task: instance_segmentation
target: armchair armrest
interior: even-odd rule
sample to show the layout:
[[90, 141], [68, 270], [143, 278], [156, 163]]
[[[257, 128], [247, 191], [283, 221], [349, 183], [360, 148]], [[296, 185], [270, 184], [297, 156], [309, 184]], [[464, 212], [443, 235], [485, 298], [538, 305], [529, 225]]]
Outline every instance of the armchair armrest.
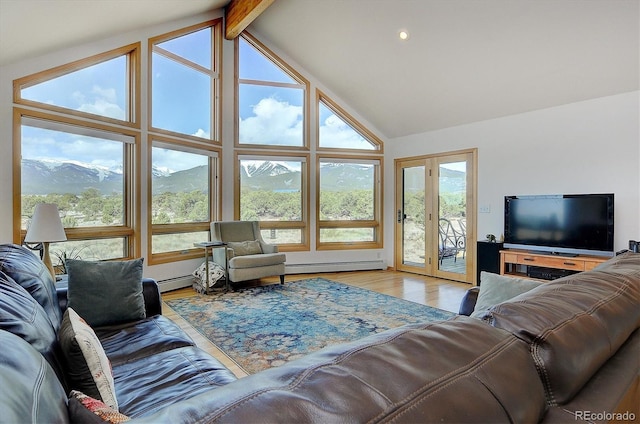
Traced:
[[[155, 315], [162, 315], [162, 305], [159, 287], [156, 281], [150, 278], [143, 278], [142, 282], [146, 316], [149, 317]], [[57, 283], [56, 284], [56, 290], [61, 312], [66, 310], [68, 303], [68, 283], [66, 279]]]
[[469, 316], [473, 313], [478, 296], [480, 287], [471, 287], [464, 295], [460, 305], [459, 314]]
[[269, 244], [264, 242], [260, 242], [262, 251], [264, 253], [278, 253], [278, 246], [273, 244]]

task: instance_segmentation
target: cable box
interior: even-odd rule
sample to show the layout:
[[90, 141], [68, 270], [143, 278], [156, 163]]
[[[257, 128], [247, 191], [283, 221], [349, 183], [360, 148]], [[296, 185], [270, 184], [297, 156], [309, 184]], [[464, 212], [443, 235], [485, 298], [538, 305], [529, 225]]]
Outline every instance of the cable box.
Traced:
[[528, 266], [527, 269], [527, 276], [531, 278], [547, 280], [553, 280], [577, 273], [578, 271], [567, 270], [561, 269], [544, 267]]

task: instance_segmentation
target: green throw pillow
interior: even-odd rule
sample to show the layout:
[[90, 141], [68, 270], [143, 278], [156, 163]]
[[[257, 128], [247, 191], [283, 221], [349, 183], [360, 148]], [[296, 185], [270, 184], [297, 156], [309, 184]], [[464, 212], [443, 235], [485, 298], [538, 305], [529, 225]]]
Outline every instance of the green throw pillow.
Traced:
[[235, 256], [242, 256], [246, 255], [259, 254], [263, 253], [260, 243], [256, 240], [257, 241], [232, 242], [227, 243], [227, 246], [233, 250]]
[[481, 283], [477, 301], [473, 313], [469, 316], [477, 318], [481, 318], [491, 307], [511, 299], [544, 283], [538, 281], [520, 278], [504, 276], [483, 271], [481, 273]]
[[143, 258], [126, 261], [114, 261], [104, 262], [66, 259], [66, 267], [68, 274], [68, 303], [90, 326], [95, 327], [142, 319], [146, 317], [142, 286]]

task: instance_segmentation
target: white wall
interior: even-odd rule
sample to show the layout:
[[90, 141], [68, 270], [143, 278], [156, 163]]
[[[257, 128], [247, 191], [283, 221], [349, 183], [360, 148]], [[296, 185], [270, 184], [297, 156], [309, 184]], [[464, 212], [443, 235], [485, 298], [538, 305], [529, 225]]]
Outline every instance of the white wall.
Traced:
[[[491, 213], [478, 213], [478, 238], [482, 240], [487, 233], [501, 235], [503, 228], [503, 199], [505, 195], [615, 192], [615, 250], [627, 248], [629, 239], [640, 240], [640, 181], [638, 177], [640, 158], [640, 92], [636, 91], [461, 126], [394, 139], [387, 142], [386, 199], [386, 223], [387, 241], [393, 236], [393, 196], [394, 178], [393, 159], [478, 147], [478, 206], [490, 206]], [[387, 243], [387, 253], [390, 264], [393, 256], [393, 247]]]

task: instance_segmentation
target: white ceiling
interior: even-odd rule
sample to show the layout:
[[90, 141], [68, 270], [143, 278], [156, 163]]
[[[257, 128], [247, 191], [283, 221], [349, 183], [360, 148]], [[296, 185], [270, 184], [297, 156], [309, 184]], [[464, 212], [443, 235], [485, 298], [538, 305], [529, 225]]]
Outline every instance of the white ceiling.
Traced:
[[[433, 130], [640, 89], [640, 0], [277, 0], [250, 26], [250, 31], [295, 61], [378, 130], [383, 137], [390, 138]], [[229, 0], [0, 0], [0, 66], [52, 50], [224, 6]], [[402, 43], [396, 36], [399, 29], [408, 29], [410, 38]]]

